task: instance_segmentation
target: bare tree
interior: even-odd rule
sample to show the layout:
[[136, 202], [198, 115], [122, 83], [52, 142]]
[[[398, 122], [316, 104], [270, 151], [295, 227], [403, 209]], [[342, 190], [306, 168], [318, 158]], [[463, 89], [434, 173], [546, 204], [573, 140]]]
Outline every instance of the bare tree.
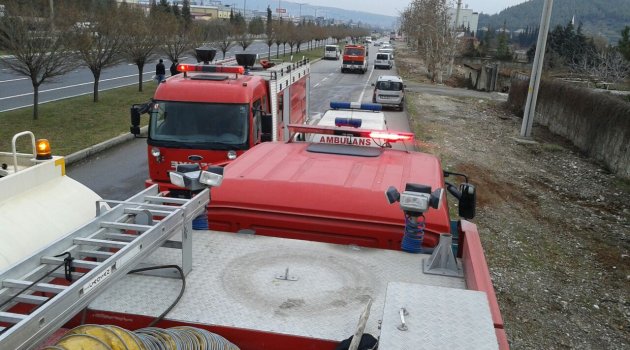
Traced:
[[80, 22], [89, 24], [76, 33], [74, 40], [77, 50], [84, 65], [88, 67], [92, 73], [94, 78], [93, 93], [93, 101], [98, 103], [98, 89], [100, 77], [103, 69], [117, 64], [122, 60], [121, 49], [125, 42], [126, 34], [128, 23], [124, 23], [123, 19], [116, 14], [117, 10], [115, 6], [109, 8], [109, 12], [92, 12], [89, 14], [83, 14], [84, 21]]
[[213, 30], [215, 40], [214, 40], [219, 49], [222, 53], [224, 60], [227, 51], [232, 47], [234, 43], [231, 36], [232, 32], [231, 30], [231, 26], [227, 23], [220, 21], [216, 21], [214, 24], [214, 32]]
[[616, 84], [617, 83], [624, 80], [630, 73], [630, 65], [616, 48], [608, 48], [599, 52], [598, 53], [594, 63], [590, 69], [590, 74], [604, 82]]
[[64, 74], [76, 67], [76, 59], [68, 45], [68, 28], [64, 28], [58, 25], [53, 28], [53, 22], [48, 18], [39, 17], [33, 12], [21, 17], [13, 17], [7, 16], [0, 18], [0, 45], [11, 57], [0, 58], [1, 62], [12, 71], [30, 78], [33, 88], [33, 119], [38, 120], [39, 87], [44, 81]]
[[124, 8], [121, 7], [119, 15], [121, 18], [125, 18], [125, 22], [128, 23], [127, 30], [127, 34], [124, 38], [124, 43], [121, 50], [124, 57], [135, 64], [138, 69], [138, 91], [143, 92], [143, 71], [146, 63], [155, 52], [159, 45], [162, 41], [160, 37], [154, 34], [158, 28], [155, 22], [146, 17], [141, 9], [128, 7]]
[[207, 38], [202, 30], [202, 26], [194, 22], [187, 24], [187, 22], [169, 14], [158, 13], [153, 21], [154, 27], [154, 33], [162, 33], [157, 35], [161, 40], [161, 50], [171, 61], [178, 60], [183, 54], [191, 49], [199, 43], [205, 42]]
[[450, 19], [448, 13], [448, 5], [447, 0], [414, 0], [402, 14], [402, 25], [403, 29], [414, 41], [415, 46], [424, 59], [430, 78], [435, 82], [442, 83], [443, 76], [443, 68], [454, 53], [456, 47], [455, 34], [450, 25]]

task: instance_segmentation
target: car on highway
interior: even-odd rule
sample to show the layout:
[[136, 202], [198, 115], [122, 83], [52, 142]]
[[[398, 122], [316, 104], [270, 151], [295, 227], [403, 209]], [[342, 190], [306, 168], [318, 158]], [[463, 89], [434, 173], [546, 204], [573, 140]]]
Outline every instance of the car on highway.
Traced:
[[339, 59], [341, 54], [340, 49], [338, 45], [327, 45], [325, 46], [324, 57], [326, 59], [332, 59], [337, 60]]
[[391, 54], [390, 53], [386, 53], [378, 52], [375, 59], [374, 64], [375, 68], [378, 68], [391, 69], [393, 65], [393, 58]]
[[402, 111], [404, 108], [404, 97], [405, 93], [404, 90], [405, 86], [401, 77], [390, 75], [382, 75], [377, 78], [376, 83], [373, 83], [374, 88], [372, 102], [381, 104], [385, 106], [393, 106], [397, 107]]

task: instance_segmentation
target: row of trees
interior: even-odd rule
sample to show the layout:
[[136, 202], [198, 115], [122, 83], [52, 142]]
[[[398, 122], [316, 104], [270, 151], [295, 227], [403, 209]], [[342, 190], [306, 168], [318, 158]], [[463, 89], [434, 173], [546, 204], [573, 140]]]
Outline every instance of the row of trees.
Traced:
[[14, 57], [1, 59], [3, 64], [19, 74], [29, 77], [33, 86], [33, 118], [38, 119], [38, 90], [43, 82], [66, 73], [80, 65], [88, 67], [94, 76], [93, 101], [98, 102], [99, 82], [102, 70], [125, 61], [134, 63], [138, 69], [138, 88], [142, 92], [144, 66], [158, 55], [164, 55], [173, 61], [201, 46], [214, 47], [223, 53], [223, 59], [230, 48], [237, 45], [246, 50], [255, 38], [263, 34], [271, 57], [271, 46], [277, 45], [276, 56], [279, 56], [279, 45], [289, 46], [291, 54], [305, 43], [311, 45], [331, 37], [339, 40], [348, 36], [364, 35], [365, 30], [340, 26], [322, 27], [310, 22], [298, 23], [272, 20], [270, 8], [265, 22], [261, 17], [247, 23], [240, 13], [232, 13], [229, 20], [195, 21], [190, 17], [189, 1], [184, 0], [181, 7], [169, 5], [166, 0], [152, 1], [149, 15], [141, 8], [123, 2], [119, 5], [113, 0], [69, 0], [55, 3], [54, 12], [41, 1], [27, 2], [15, 0], [6, 2], [6, 15], [0, 19], [0, 48]]

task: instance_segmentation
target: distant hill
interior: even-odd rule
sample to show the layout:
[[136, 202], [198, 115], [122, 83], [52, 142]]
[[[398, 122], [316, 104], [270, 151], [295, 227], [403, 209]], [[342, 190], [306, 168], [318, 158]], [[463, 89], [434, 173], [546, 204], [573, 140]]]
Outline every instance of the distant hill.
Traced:
[[[566, 25], [575, 16], [575, 25], [582, 23], [584, 32], [587, 36], [600, 34], [608, 38], [611, 43], [616, 44], [625, 25], [630, 25], [630, 0], [555, 0], [553, 4], [551, 23], [551, 30], [557, 25]], [[507, 29], [512, 30], [529, 27], [537, 27], [540, 23], [544, 0], [531, 0], [526, 2], [506, 9], [495, 15], [481, 14], [479, 18], [479, 28], [483, 27], [502, 28], [505, 22]]]
[[[281, 1], [280, 6], [288, 11], [286, 12], [293, 16], [299, 16], [300, 12], [304, 16], [314, 16], [332, 18], [346, 22], [351, 20], [355, 23], [359, 22], [387, 29], [394, 28], [398, 17], [377, 14], [359, 11], [354, 11], [330, 7], [320, 6], [315, 6], [304, 3], [300, 7], [299, 3]], [[265, 11], [268, 5], [271, 4], [271, 9], [275, 12], [278, 5], [278, 1], [262, 0], [247, 0], [246, 4], [248, 12], [251, 10]], [[234, 5], [238, 9], [243, 7], [243, 1]], [[228, 3], [226, 0], [224, 3]]]

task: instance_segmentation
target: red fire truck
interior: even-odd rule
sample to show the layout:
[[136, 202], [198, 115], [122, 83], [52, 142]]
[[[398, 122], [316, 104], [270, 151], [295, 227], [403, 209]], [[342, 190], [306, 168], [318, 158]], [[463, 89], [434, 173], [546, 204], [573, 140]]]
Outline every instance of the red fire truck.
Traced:
[[[133, 105], [131, 109], [131, 133], [139, 134], [140, 115], [147, 112], [150, 117], [148, 132], [148, 156], [149, 178], [146, 185], [159, 184], [160, 189], [174, 189], [168, 178], [168, 172], [174, 170], [177, 164], [225, 165], [253, 146], [261, 142], [286, 140], [289, 131], [284, 126], [290, 123], [303, 123], [308, 117], [310, 66], [306, 59], [295, 63], [283, 63], [265, 70], [252, 70], [256, 58], [255, 54], [237, 54], [238, 66], [195, 64], [180, 64], [177, 69], [183, 73], [171, 77], [160, 83], [150, 103]], [[197, 54], [205, 61], [213, 61], [215, 50], [198, 50]]]
[[362, 45], [346, 45], [344, 48], [343, 59], [341, 69], [342, 73], [353, 71], [359, 71], [362, 75], [366, 72], [368, 67], [367, 58], [368, 54], [366, 46]]
[[[378, 349], [510, 349], [476, 225], [466, 220], [451, 220], [446, 201], [445, 188], [459, 200], [459, 217], [474, 217], [475, 191], [466, 178], [458, 188], [444, 179], [460, 174], [444, 172], [437, 157], [417, 152], [340, 144], [300, 142], [266, 142], [255, 147], [224, 168], [182, 164], [169, 177], [179, 187], [201, 191], [191, 199], [171, 198], [154, 185], [124, 201], [101, 199], [88, 193], [73, 195], [69, 203], [57, 205], [68, 197], [58, 192], [78, 187], [64, 176], [64, 158], [51, 156], [50, 146], [37, 146], [37, 154], [0, 154], [10, 166], [0, 179], [0, 193], [4, 194], [0, 216], [0, 247], [15, 247], [18, 240], [31, 245], [0, 270], [0, 349], [130, 349], [317, 350]], [[290, 125], [294, 132], [376, 138], [380, 144], [411, 139], [413, 134], [357, 128], [356, 121], [337, 126]], [[192, 230], [192, 219], [204, 211], [210, 200], [210, 190], [212, 186], [213, 225], [231, 232]], [[37, 245], [19, 238], [25, 222], [39, 231], [57, 231]], [[75, 213], [74, 199], [86, 200], [80, 207], [97, 207], [95, 212]], [[33, 208], [54, 208], [53, 215], [40, 215], [33, 221]], [[68, 218], [77, 219], [71, 232], [61, 227]], [[15, 253], [0, 249], [0, 255]]]

